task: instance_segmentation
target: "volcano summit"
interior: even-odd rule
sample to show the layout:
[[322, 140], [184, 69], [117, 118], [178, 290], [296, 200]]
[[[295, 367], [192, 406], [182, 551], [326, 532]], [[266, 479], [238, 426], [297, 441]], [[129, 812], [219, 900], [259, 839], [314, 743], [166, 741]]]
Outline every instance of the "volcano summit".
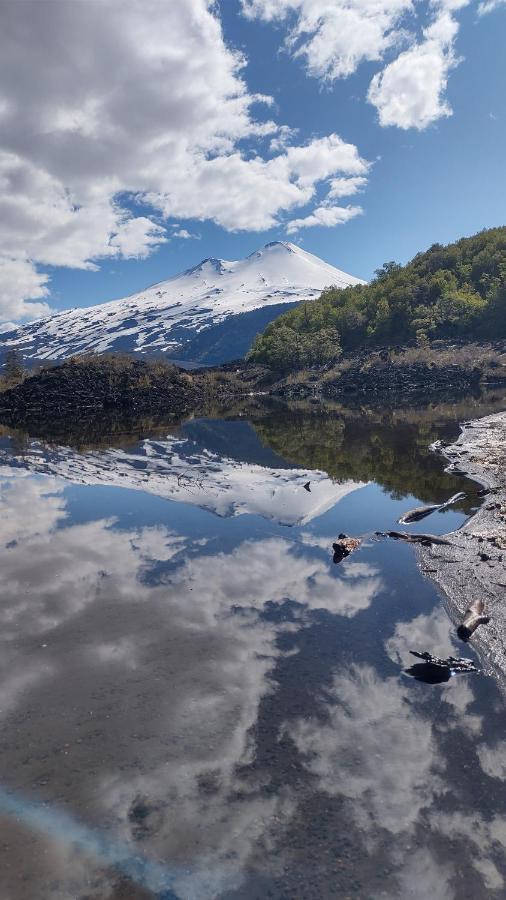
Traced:
[[12, 347], [20, 350], [26, 358], [62, 360], [76, 353], [121, 351], [145, 354], [165, 354], [176, 360], [217, 364], [245, 355], [255, 335], [282, 312], [304, 300], [312, 300], [327, 286], [345, 287], [363, 282], [288, 242], [272, 242], [243, 259], [235, 261], [209, 258], [182, 273], [131, 296], [94, 306], [72, 309], [17, 327], [0, 335], [0, 349], [4, 351]]

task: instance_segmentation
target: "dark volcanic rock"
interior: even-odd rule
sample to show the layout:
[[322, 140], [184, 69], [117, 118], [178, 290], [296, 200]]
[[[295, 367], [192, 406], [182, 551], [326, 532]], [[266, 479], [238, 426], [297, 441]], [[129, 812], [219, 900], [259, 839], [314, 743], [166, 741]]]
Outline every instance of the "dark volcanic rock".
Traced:
[[406, 366], [385, 364], [381, 366], [372, 366], [364, 371], [358, 365], [349, 369], [342, 374], [335, 386], [340, 393], [360, 393], [369, 395], [408, 394], [413, 395], [427, 391], [438, 392], [446, 390], [466, 390], [479, 383], [481, 374], [479, 370], [466, 370], [456, 365], [451, 365], [444, 368], [437, 368], [422, 364], [413, 364]]
[[339, 399], [348, 403], [367, 401], [370, 405], [390, 403], [401, 405], [429, 397], [441, 399], [478, 390], [484, 373], [478, 366], [471, 368], [454, 364], [437, 366], [421, 362], [389, 362], [387, 350], [373, 353], [361, 352], [343, 358], [344, 364], [340, 370], [326, 376], [323, 371], [316, 372], [314, 377], [306, 375], [299, 381], [293, 377], [279, 382], [273, 386], [272, 392], [287, 398], [301, 398], [317, 396]]
[[88, 360], [70, 361], [60, 366], [44, 369], [18, 386], [0, 394], [0, 420], [9, 423], [51, 418], [55, 419], [91, 417], [112, 411], [125, 414], [162, 412], [173, 414], [179, 414], [197, 405], [203, 395], [203, 387], [188, 374], [172, 366], [153, 364], [135, 360], [101, 357]]

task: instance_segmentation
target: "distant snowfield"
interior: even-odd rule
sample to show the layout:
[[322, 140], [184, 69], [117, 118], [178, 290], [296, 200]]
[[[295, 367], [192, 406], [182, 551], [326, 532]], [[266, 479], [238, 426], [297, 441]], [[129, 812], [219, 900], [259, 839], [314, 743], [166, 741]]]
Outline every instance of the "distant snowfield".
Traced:
[[[336, 483], [319, 470], [278, 469], [242, 462], [201, 449], [192, 441], [169, 436], [166, 440], [144, 440], [133, 451], [116, 449], [79, 453], [67, 447], [49, 448], [36, 441], [21, 455], [14, 457], [10, 451], [0, 448], [0, 476], [12, 476], [27, 472], [61, 478], [72, 483], [92, 485], [107, 485], [143, 491], [165, 499], [187, 503], [207, 510], [221, 517], [254, 514], [287, 526], [303, 525], [320, 516], [349, 494], [367, 485], [351, 481]], [[309, 480], [310, 492], [303, 487]]]
[[[288, 242], [273, 242], [242, 260], [232, 261], [209, 258], [183, 273], [129, 297], [94, 306], [70, 310], [6, 331], [0, 331], [0, 348], [5, 349], [16, 345], [28, 358], [63, 359], [75, 353], [90, 351], [101, 352], [119, 350], [142, 353], [169, 353], [175, 358], [186, 351], [185, 358], [189, 358], [187, 345], [203, 332], [242, 315], [282, 304], [311, 300], [318, 296], [323, 288], [330, 285], [341, 287], [364, 283]], [[263, 328], [269, 318], [267, 313], [262, 324]], [[279, 312], [273, 309], [271, 319]]]

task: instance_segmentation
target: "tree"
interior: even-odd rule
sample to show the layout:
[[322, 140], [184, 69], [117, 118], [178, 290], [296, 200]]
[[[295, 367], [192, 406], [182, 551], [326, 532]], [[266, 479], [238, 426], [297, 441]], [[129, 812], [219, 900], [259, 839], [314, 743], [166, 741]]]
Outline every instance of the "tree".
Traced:
[[370, 283], [342, 288], [331, 286], [324, 289], [320, 297], [296, 307], [269, 324], [263, 335], [257, 336], [249, 358], [285, 372], [308, 366], [328, 364], [339, 355], [341, 346], [346, 351], [391, 341], [398, 343], [415, 340], [420, 344], [428, 340], [458, 337], [471, 339], [506, 338], [506, 226], [484, 231], [446, 246], [435, 244], [427, 251], [418, 254], [404, 267], [393, 261], [384, 263]]
[[375, 274], [377, 279], [381, 279], [401, 271], [402, 266], [394, 261], [384, 262], [383, 266], [375, 270]]

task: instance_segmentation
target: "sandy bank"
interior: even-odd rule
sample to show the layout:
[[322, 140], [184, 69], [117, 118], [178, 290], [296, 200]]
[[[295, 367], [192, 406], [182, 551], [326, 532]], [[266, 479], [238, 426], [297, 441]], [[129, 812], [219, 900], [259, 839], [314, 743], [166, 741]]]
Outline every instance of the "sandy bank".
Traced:
[[[493, 618], [489, 624], [478, 628], [470, 641], [480, 654], [485, 670], [494, 670], [506, 677], [506, 411], [463, 424], [461, 435], [455, 443], [446, 447], [434, 446], [435, 452], [441, 452], [449, 460], [448, 471], [464, 473], [489, 489], [478, 512], [459, 530], [447, 535], [453, 545], [446, 547], [420, 548], [419, 555], [422, 572], [433, 579], [443, 591], [449, 614], [456, 624], [460, 624], [464, 612], [473, 600], [480, 597], [485, 601], [488, 613]], [[462, 642], [462, 656], [466, 645]]]

